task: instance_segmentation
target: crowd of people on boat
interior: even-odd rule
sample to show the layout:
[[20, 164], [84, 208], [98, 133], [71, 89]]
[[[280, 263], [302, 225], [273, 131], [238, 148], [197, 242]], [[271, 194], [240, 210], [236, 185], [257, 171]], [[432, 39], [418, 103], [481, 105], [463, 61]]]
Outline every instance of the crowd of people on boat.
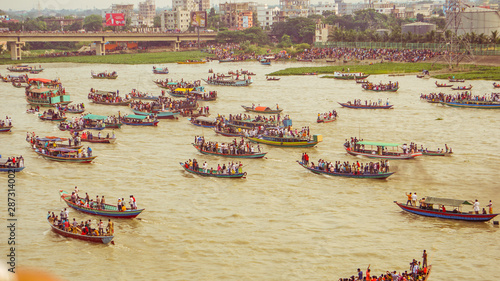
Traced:
[[[62, 88], [61, 84], [54, 86], [52, 86], [44, 91], [40, 92], [41, 91], [33, 91], [31, 85], [27, 86], [25, 91], [26, 97], [31, 100], [40, 101], [47, 101], [50, 99], [48, 98], [64, 95], [66, 94], [65, 88]], [[44, 87], [43, 83], [41, 83], [40, 86], [37, 86], [37, 89], [40, 89]]]
[[114, 232], [114, 228], [113, 224], [109, 218], [108, 223], [105, 228], [102, 219], [96, 220], [96, 226], [92, 228], [92, 219], [84, 222], [78, 223], [74, 217], [71, 223], [68, 217], [69, 213], [66, 208], [61, 211], [59, 216], [55, 215], [54, 212], [48, 212], [47, 218], [50, 223], [57, 228], [61, 230], [75, 234], [85, 235], [92, 236], [112, 236]]
[[235, 174], [239, 174], [243, 173], [242, 169], [242, 165], [240, 161], [239, 163], [235, 162], [230, 162], [226, 165], [224, 162], [221, 167], [220, 163], [214, 171], [213, 167], [208, 168], [208, 165], [206, 161], [200, 166], [197, 160], [193, 158], [193, 160], [190, 159], [184, 163], [185, 168], [191, 170], [208, 174], [224, 174], [228, 175]]
[[21, 74], [21, 75], [14, 76], [16, 75], [8, 75], [4, 76], [0, 75], [0, 79], [4, 82], [19, 83], [27, 83], [29, 82], [29, 78], [27, 74]]
[[[280, 114], [275, 115], [271, 115], [267, 116], [263, 115], [252, 116], [245, 113], [241, 114], [242, 113], [238, 114], [229, 114], [229, 116], [227, 120], [223, 120], [225, 121], [229, 124], [235, 124], [242, 123], [239, 121], [245, 122], [254, 123], [254, 126], [277, 126], [283, 122], [283, 120], [287, 120], [290, 119], [288, 115], [283, 116], [282, 118]], [[225, 119], [224, 117], [223, 115], [223, 119]]]
[[172, 79], [167, 78], [164, 80], [158, 79], [153, 82], [161, 88], [165, 88], [170, 90], [174, 90], [178, 88], [195, 88], [201, 86], [201, 80], [196, 80], [191, 82], [189, 81], [184, 81], [183, 77], [180, 81], [175, 81]]
[[1, 120], [0, 118], [0, 128], [7, 127], [12, 127], [12, 118], [8, 116], [6, 116], [5, 120]]
[[[365, 146], [366, 145], [362, 144], [357, 143], [363, 141], [363, 139], [357, 139], [357, 137], [351, 137], [349, 141], [346, 138], [344, 145], [347, 148], [351, 148], [353, 152], [354, 151], [361, 152], [365, 151]], [[418, 145], [415, 143], [411, 142], [408, 146], [405, 142], [401, 147], [403, 154], [412, 154], [418, 151]], [[384, 153], [388, 152], [387, 151], [387, 147], [385, 147]]]
[[24, 158], [21, 156], [23, 155], [16, 157], [17, 156], [9, 157], [4, 161], [1, 161], [5, 159], [4, 157], [3, 159], [1, 154], [0, 157], [0, 168], [17, 168], [24, 167]]
[[[133, 88], [129, 94], [130, 97], [135, 98], [146, 98], [153, 99], [158, 98], [149, 93], [143, 93]], [[164, 91], [162, 91], [162, 95], [164, 95]]]
[[245, 84], [250, 84], [252, 80], [249, 76], [247, 79], [247, 75], [243, 75], [243, 79], [240, 79], [240, 75], [235, 75], [237, 76], [230, 78], [232, 79], [226, 79], [226, 76], [217, 76], [214, 74], [213, 76], [209, 76], [206, 81], [210, 84], [221, 85], [235, 85], [237, 81], [244, 81]]
[[335, 120], [337, 118], [338, 114], [335, 109], [331, 111], [323, 113], [318, 113], [318, 120]]
[[64, 111], [60, 111], [52, 109], [48, 109], [48, 110], [43, 112], [40, 116], [41, 119], [52, 120], [56, 120], [65, 119], [66, 117], [66, 115]]
[[172, 111], [189, 110], [193, 110], [197, 108], [199, 104], [195, 100], [189, 99], [181, 100], [177, 100], [169, 97], [165, 97], [161, 96], [159, 99], [151, 102], [144, 102], [140, 100], [135, 100], [131, 102], [130, 107], [135, 110], [143, 112], [150, 112], [170, 110]]
[[207, 141], [206, 142], [204, 136], [195, 136], [195, 144], [199, 146], [202, 151], [212, 152], [216, 153], [233, 155], [252, 154], [257, 152], [261, 153], [260, 144], [255, 148], [250, 142], [246, 141], [242, 138], [239, 142], [235, 139], [230, 143]]
[[84, 103], [77, 103], [79, 104], [64, 105], [64, 106], [60, 104], [56, 104], [55, 108], [59, 110], [59, 111], [66, 112], [84, 111], [85, 110], [85, 106]]
[[84, 119], [82, 118], [73, 118], [72, 120], [60, 122], [58, 126], [59, 129], [65, 131], [80, 131], [84, 129], [85, 129]]
[[399, 89], [399, 83], [397, 82], [393, 82], [389, 81], [389, 83], [383, 84], [385, 83], [374, 84], [371, 82], [363, 83], [362, 86], [363, 89], [377, 91], [388, 91], [395, 90]]
[[262, 133], [258, 134], [258, 128], [248, 131], [249, 136], [255, 136], [260, 135], [272, 137], [295, 139], [311, 141], [309, 140], [311, 139], [309, 126], [304, 126], [300, 130], [296, 128], [295, 130], [290, 127], [284, 127], [261, 129]]
[[495, 103], [500, 102], [500, 93], [494, 93], [481, 95], [472, 95], [472, 92], [466, 91], [465, 92], [454, 94], [437, 93], [421, 94], [420, 99], [421, 99], [433, 102], [455, 102], [459, 103], [468, 102]]
[[391, 62], [413, 62], [426, 61], [440, 54], [440, 52], [436, 52], [431, 50], [425, 49], [420, 50], [398, 49], [374, 48], [359, 48], [337, 47], [333, 47], [329, 48], [315, 48], [307, 49], [302, 52], [297, 54], [297, 57], [312, 59], [330, 59], [353, 60], [363, 60], [367, 59], [374, 60], [383, 60]]
[[[104, 138], [100, 131], [96, 134], [91, 133], [93, 132], [87, 131], [82, 131], [81, 134], [80, 138], [85, 140], [102, 139], [116, 138], [116, 137], [114, 133], [114, 130], [111, 135], [110, 135], [109, 131]], [[74, 137], [78, 137], [79, 136], [79, 132], [74, 132], [73, 135]], [[76, 143], [75, 144], [76, 146]]]
[[120, 96], [119, 95], [119, 89], [115, 92], [105, 92], [101, 91], [91, 88], [90, 92], [88, 95], [88, 99], [92, 100], [93, 102], [102, 103], [117, 103], [126, 102], [130, 100], [131, 99], [129, 95], [128, 95], [124, 98]]
[[421, 281], [425, 280], [430, 270], [428, 263], [427, 265], [428, 255], [425, 249], [422, 255], [422, 262], [418, 261], [415, 259], [412, 260], [409, 265], [409, 270], [405, 270], [404, 272], [391, 271], [387, 271], [383, 273], [378, 276], [372, 273], [369, 265], [365, 272], [358, 267], [356, 274], [348, 278], [340, 278], [339, 281]]
[[[447, 143], [446, 145], [445, 143], [445, 148], [437, 148], [436, 153], [453, 153], [453, 151], [451, 147], [448, 147]], [[424, 148], [423, 145], [421, 145], [419, 151], [423, 153], [425, 153], [434, 152], [433, 150], [429, 151], [428, 148]]]
[[347, 161], [335, 161], [335, 163], [329, 162], [323, 159], [319, 159], [316, 165], [311, 161], [309, 165], [309, 156], [307, 153], [303, 153], [302, 156], [301, 163], [312, 169], [315, 169], [331, 173], [344, 173], [356, 175], [370, 174], [389, 173], [389, 160], [382, 160], [378, 162], [361, 163], [358, 161], [350, 163]]
[[356, 99], [351, 102], [352, 101], [348, 101], [347, 104], [349, 105], [358, 106], [371, 107], [384, 106], [389, 106], [389, 99], [388, 97], [385, 103], [384, 103], [382, 99], [378, 99], [377, 101], [366, 100], [365, 99], [364, 104], [361, 99]]
[[95, 74], [92, 70], [91, 73], [92, 77], [99, 78], [111, 78], [116, 77], [118, 76], [116, 71], [108, 72], [107, 71]]

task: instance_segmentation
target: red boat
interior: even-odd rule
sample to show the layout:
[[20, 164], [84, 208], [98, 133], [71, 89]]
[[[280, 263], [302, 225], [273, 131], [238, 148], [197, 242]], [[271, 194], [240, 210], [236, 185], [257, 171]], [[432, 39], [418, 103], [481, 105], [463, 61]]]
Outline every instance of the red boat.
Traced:
[[67, 231], [62, 230], [55, 226], [50, 222], [48, 218], [47, 219], [47, 220], [52, 230], [53, 231], [58, 234], [65, 237], [82, 240], [91, 242], [100, 243], [106, 244], [112, 241], [114, 237], [113, 235], [107, 236], [97, 236], [83, 235], [79, 233], [75, 233]]

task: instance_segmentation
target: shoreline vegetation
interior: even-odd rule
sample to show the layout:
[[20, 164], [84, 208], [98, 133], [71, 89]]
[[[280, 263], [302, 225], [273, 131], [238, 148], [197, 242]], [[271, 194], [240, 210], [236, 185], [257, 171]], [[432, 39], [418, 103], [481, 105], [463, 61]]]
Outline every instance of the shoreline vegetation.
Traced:
[[[424, 69], [430, 72], [432, 78], [441, 79], [447, 79], [450, 75], [458, 79], [475, 80], [491, 80], [500, 81], [500, 67], [489, 65], [484, 65], [462, 64], [458, 66], [454, 65], [450, 71], [447, 64], [435, 64], [428, 62], [409, 63], [389, 62], [374, 61], [351, 61], [346, 63], [338, 62], [328, 66], [293, 67], [266, 74], [269, 76], [279, 76], [302, 75], [313, 73], [319, 74], [321, 78], [333, 78], [332, 74], [337, 71], [363, 72], [371, 75], [384, 74], [399, 76], [421, 74]], [[194, 60], [201, 60], [214, 55], [196, 50], [188, 50], [190, 51], [170, 52], [150, 52], [126, 54], [116, 54], [101, 56], [92, 55], [88, 56], [46, 57], [27, 57], [20, 61], [14, 61], [5, 58], [0, 60], [0, 65], [31, 64], [62, 63], [88, 63], [111, 64], [151, 64], [174, 63], [179, 61]], [[315, 62], [322, 63], [327, 63], [326, 60], [315, 60]]]

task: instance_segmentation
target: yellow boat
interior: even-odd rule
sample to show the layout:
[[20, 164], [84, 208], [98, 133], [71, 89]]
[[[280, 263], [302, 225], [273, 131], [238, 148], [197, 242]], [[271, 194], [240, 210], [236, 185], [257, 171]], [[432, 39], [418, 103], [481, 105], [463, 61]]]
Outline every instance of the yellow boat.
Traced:
[[247, 137], [247, 139], [253, 142], [276, 146], [287, 147], [312, 147], [322, 141], [322, 135], [314, 135], [312, 140], [303, 139], [303, 138], [288, 137], [266, 136], [262, 135], [258, 137]]

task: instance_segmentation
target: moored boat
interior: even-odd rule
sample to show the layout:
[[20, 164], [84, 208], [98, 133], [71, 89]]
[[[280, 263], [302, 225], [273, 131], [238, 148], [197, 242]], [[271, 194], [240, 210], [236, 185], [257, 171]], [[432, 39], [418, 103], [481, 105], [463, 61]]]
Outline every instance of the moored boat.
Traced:
[[124, 211], [119, 211], [116, 205], [105, 204], [99, 208], [96, 206], [91, 206], [85, 207], [85, 198], [78, 198], [75, 204], [72, 200], [70, 194], [60, 189], [59, 193], [62, 200], [70, 207], [78, 211], [94, 215], [98, 215], [107, 217], [122, 218], [135, 218], [146, 209], [132, 209], [128, 208]]
[[368, 77], [370, 75], [360, 72], [334, 72], [333, 77], [334, 78], [336, 79], [347, 80], [364, 79]]
[[75, 239], [98, 243], [107, 244], [111, 242], [115, 236], [111, 235], [106, 235], [98, 236], [87, 234], [83, 234], [79, 231], [74, 232], [66, 231], [53, 224], [50, 220], [50, 218], [47, 218], [47, 221], [51, 227], [52, 231], [62, 236]]
[[217, 173], [217, 171], [212, 169], [207, 169], [206, 173], [203, 168], [199, 168], [199, 167], [196, 169], [190, 168], [188, 164], [186, 163], [179, 162], [179, 163], [186, 171], [197, 175], [209, 177], [224, 178], [245, 178], [247, 174], [246, 172], [227, 173], [225, 172], [221, 173]]
[[200, 60], [188, 60], [184, 61], [180, 61], [176, 63], [178, 64], [202, 64], [206, 63], [206, 61]]
[[256, 107], [252, 105], [253, 106], [247, 106], [241, 105], [246, 111], [260, 113], [277, 114], [282, 112], [283, 110], [282, 108], [281, 110], [277, 104], [276, 109], [271, 109], [270, 107], [262, 106], [258, 106]]
[[393, 172], [378, 172], [374, 173], [366, 172], [368, 173], [354, 172], [347, 172], [333, 171], [329, 171], [325, 169], [321, 169], [320, 167], [316, 166], [310, 166], [307, 164], [301, 161], [296, 161], [299, 165], [314, 173], [319, 174], [324, 174], [332, 176], [352, 178], [357, 178], [380, 179], [385, 179], [395, 173]]
[[[474, 205], [466, 200], [449, 199], [445, 198], [430, 197], [426, 197], [423, 203], [422, 207], [412, 206], [407, 206], [394, 200], [394, 203], [400, 207], [403, 210], [410, 213], [419, 215], [424, 216], [456, 220], [460, 220], [476, 222], [485, 222], [491, 220], [499, 214], [481, 214], [472, 212], [465, 212], [461, 211], [462, 205]], [[451, 206], [454, 210], [448, 211], [445, 206]], [[440, 206], [438, 209], [434, 208], [434, 204]]]

